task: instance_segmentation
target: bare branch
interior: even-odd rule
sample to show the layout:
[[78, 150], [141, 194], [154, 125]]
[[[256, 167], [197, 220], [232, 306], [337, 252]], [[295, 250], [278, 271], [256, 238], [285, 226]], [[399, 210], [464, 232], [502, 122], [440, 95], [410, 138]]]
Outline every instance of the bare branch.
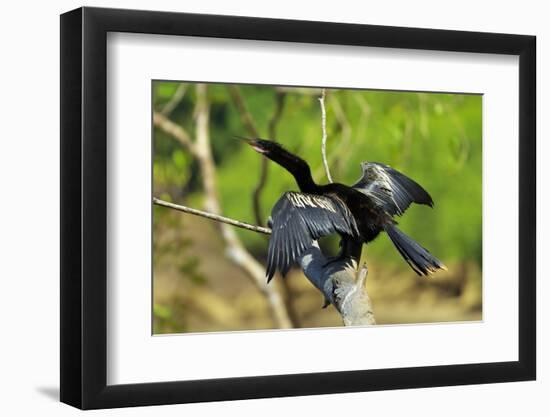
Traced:
[[333, 181], [330, 172], [327, 160], [326, 151], [326, 142], [327, 138], [326, 127], [326, 112], [325, 105], [326, 89], [323, 88], [321, 97], [319, 99], [320, 104], [321, 108], [322, 122], [322, 147], [321, 147], [323, 163], [326, 175], [329, 182], [332, 183]]
[[[241, 121], [245, 128], [252, 137], [256, 138], [260, 137], [259, 131], [254, 121], [252, 116], [248, 110], [243, 96], [239, 87], [235, 85], [231, 85], [227, 88], [240, 116]], [[260, 202], [261, 192], [266, 182], [268, 173], [268, 163], [267, 159], [263, 158], [261, 160], [260, 173], [258, 181], [253, 191], [252, 198], [253, 211], [256, 223], [260, 224], [264, 224]]]
[[236, 85], [229, 85], [228, 90], [233, 101], [239, 113], [242, 122], [245, 127], [248, 131], [254, 138], [260, 138], [259, 132], [253, 119], [250, 113], [247, 108], [243, 97], [240, 91], [240, 88]]
[[[238, 85], [229, 85], [228, 90], [238, 112], [242, 123], [250, 136], [257, 138], [261, 136], [258, 128], [251, 114], [248, 109], [244, 98]], [[260, 224], [264, 224], [261, 206], [261, 194], [266, 183], [268, 175], [268, 160], [262, 157], [258, 181], [253, 191], [252, 198], [253, 210], [256, 223]], [[282, 114], [286, 93], [277, 90], [276, 95], [276, 105], [275, 110], [268, 123], [268, 138], [274, 140], [276, 133], [276, 128]]]
[[[338, 145], [326, 158], [328, 165], [333, 173], [342, 174], [343, 167], [346, 167], [347, 162], [352, 154], [349, 150], [349, 144], [351, 143], [352, 129], [349, 121], [346, 116], [345, 111], [337, 95], [333, 94], [327, 95], [326, 108], [331, 107], [334, 113], [337, 132], [341, 137], [338, 141]], [[325, 165], [317, 166], [313, 173], [313, 178], [320, 179], [325, 176]]]
[[153, 124], [160, 129], [180, 142], [193, 156], [197, 157], [197, 151], [196, 147], [191, 138], [185, 129], [173, 122], [162, 114], [158, 112], [153, 112]]
[[[332, 94], [328, 96], [328, 102], [331, 106], [334, 112], [335, 120], [341, 134], [341, 138], [338, 142], [338, 146], [327, 158], [328, 165], [332, 167], [333, 172], [340, 173], [348, 160], [352, 153], [349, 150], [349, 145], [351, 141], [351, 136], [352, 130], [344, 110], [339, 100], [336, 95]], [[325, 174], [325, 170], [324, 166], [318, 166], [313, 173], [313, 177], [317, 179], [320, 178]]]
[[275, 104], [275, 110], [268, 122], [268, 135], [269, 139], [275, 140], [276, 134], [277, 126], [281, 118], [284, 108], [285, 101], [287, 93], [281, 91], [277, 91], [275, 98], [276, 103]]
[[272, 234], [271, 233], [271, 229], [264, 227], [254, 225], [244, 222], [236, 220], [230, 218], [196, 209], [185, 206], [172, 203], [153, 197], [153, 203], [156, 205], [165, 207], [202, 217], [212, 220], [224, 223], [248, 230], [268, 235]]
[[[259, 178], [253, 192], [253, 207], [256, 223], [260, 224], [264, 224], [264, 219], [262, 214], [261, 201], [261, 195], [266, 184], [268, 176], [268, 172], [269, 162], [267, 158], [262, 158]], [[284, 108], [286, 93], [282, 92], [276, 92], [276, 105], [275, 110], [268, 123], [268, 138], [272, 140], [276, 140], [276, 134], [277, 126], [280, 120]]]
[[173, 111], [182, 100], [185, 95], [188, 85], [184, 83], [180, 83], [171, 98], [165, 105], [160, 112], [162, 115], [167, 116]]

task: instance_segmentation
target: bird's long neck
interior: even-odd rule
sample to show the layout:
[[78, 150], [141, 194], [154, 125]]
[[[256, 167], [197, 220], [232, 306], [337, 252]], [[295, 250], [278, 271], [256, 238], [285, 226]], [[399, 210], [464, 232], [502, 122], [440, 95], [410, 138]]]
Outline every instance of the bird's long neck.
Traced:
[[314, 181], [312, 177], [309, 165], [302, 159], [297, 156], [292, 154], [284, 149], [280, 149], [275, 152], [271, 152], [265, 156], [280, 165], [293, 175], [299, 187], [302, 192], [310, 192], [312, 193], [317, 191], [319, 187]]

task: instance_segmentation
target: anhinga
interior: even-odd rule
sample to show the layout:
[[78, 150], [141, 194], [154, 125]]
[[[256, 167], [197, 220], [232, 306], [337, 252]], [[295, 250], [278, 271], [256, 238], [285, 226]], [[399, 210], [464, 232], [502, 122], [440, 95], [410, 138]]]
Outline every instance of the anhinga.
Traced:
[[397, 228], [393, 216], [401, 216], [412, 202], [433, 207], [433, 201], [430, 195], [416, 182], [389, 166], [374, 162], [362, 162], [362, 177], [352, 186], [336, 183], [319, 185], [314, 182], [309, 166], [304, 160], [289, 152], [276, 142], [260, 139], [244, 139], [253, 149], [280, 165], [293, 175], [301, 192], [286, 192], [276, 203], [272, 210], [270, 223], [272, 234], [269, 243], [266, 274], [269, 282], [278, 268], [284, 277], [292, 263], [300, 257], [311, 245], [312, 241], [337, 232], [343, 239], [355, 239], [367, 243], [375, 239], [382, 230], [386, 232], [401, 255], [418, 275], [427, 275], [439, 269], [446, 269], [444, 265], [424, 248]]

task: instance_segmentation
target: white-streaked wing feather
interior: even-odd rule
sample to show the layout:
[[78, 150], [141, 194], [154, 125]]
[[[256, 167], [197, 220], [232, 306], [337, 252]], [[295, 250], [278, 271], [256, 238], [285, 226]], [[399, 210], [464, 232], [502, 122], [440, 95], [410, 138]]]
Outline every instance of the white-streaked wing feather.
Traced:
[[433, 206], [433, 202], [429, 194], [415, 181], [387, 165], [374, 162], [365, 162], [361, 164], [363, 172], [361, 177], [352, 187], [369, 196], [387, 212], [392, 215], [397, 215], [401, 216], [413, 202], [415, 203]]
[[359, 233], [354, 219], [346, 205], [335, 195], [328, 196], [294, 192], [286, 192], [277, 202], [273, 208], [271, 215], [272, 229], [272, 234], [269, 242], [266, 274], [269, 281], [277, 270], [285, 274], [293, 262], [309, 248], [314, 240], [335, 233], [357, 237]]

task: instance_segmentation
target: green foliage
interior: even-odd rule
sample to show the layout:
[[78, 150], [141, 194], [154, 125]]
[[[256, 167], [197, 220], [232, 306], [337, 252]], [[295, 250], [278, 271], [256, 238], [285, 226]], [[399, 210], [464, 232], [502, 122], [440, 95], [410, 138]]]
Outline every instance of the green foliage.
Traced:
[[[402, 229], [446, 262], [471, 261], [481, 264], [482, 218], [482, 97], [478, 95], [448, 94], [327, 89], [327, 114], [328, 152], [332, 175], [336, 182], [351, 184], [360, 176], [360, 161], [378, 161], [392, 166], [418, 181], [429, 191], [435, 202], [435, 209], [413, 205], [399, 221]], [[253, 223], [252, 194], [259, 177], [261, 157], [239, 141], [232, 139], [234, 135], [249, 136], [226, 86], [213, 84], [208, 89], [211, 108], [210, 134], [217, 170], [220, 198], [225, 215]], [[318, 89], [287, 89], [285, 105], [277, 127], [277, 140], [309, 162], [318, 181], [326, 182], [321, 164], [321, 121]], [[196, 165], [188, 154], [176, 141], [155, 129], [154, 146], [154, 193], [200, 208], [202, 196]], [[274, 87], [249, 85], [239, 87], [247, 107], [262, 136], [267, 137], [268, 125], [276, 107], [276, 91]], [[291, 176], [276, 164], [269, 164], [269, 176], [261, 198], [264, 219], [268, 217], [271, 207], [284, 191], [297, 189]], [[185, 95], [170, 115], [171, 119], [180, 124], [193, 136], [195, 131], [193, 113], [195, 105], [194, 85], [189, 83]], [[387, 238], [381, 237], [369, 247], [368, 256], [380, 262], [392, 263], [407, 269]], [[161, 110], [170, 100], [180, 84], [169, 82], [154, 82], [154, 109]], [[251, 251], [260, 257], [265, 255], [267, 240], [264, 236], [238, 229], [238, 233]]]

